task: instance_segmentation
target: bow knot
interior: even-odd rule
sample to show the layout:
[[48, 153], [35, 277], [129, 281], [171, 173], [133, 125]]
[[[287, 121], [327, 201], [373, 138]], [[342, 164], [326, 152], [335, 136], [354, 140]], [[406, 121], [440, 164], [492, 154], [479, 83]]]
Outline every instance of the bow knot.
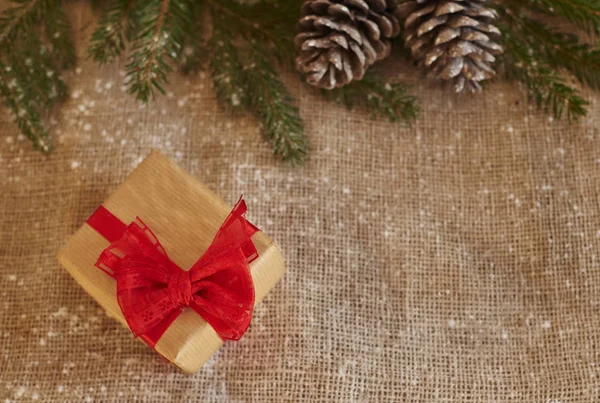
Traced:
[[184, 271], [171, 260], [153, 232], [139, 218], [126, 227], [123, 223], [123, 233], [120, 238], [115, 237], [109, 247], [104, 250], [95, 265], [117, 281], [117, 299], [127, 323], [135, 335], [154, 342], [161, 336], [184, 308], [189, 307], [203, 317], [223, 339], [239, 340], [249, 326], [254, 305], [254, 287], [248, 263], [258, 256], [250, 237], [258, 230], [243, 217], [247, 207], [241, 198], [217, 233], [209, 248], [188, 271]]
[[168, 289], [172, 304], [181, 308], [189, 306], [192, 301], [193, 296], [192, 293], [192, 285], [189, 271], [179, 270], [169, 279]]

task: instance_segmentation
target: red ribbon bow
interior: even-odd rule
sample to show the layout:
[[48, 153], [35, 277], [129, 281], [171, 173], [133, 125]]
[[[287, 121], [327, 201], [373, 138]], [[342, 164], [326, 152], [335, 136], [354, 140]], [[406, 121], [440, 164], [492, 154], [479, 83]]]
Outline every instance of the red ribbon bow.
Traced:
[[247, 209], [244, 201], [240, 199], [217, 233], [210, 247], [188, 271], [184, 271], [171, 260], [153, 232], [138, 218], [127, 226], [102, 206], [87, 220], [90, 225], [112, 243], [101, 254], [95, 265], [116, 280], [118, 303], [132, 332], [153, 346], [185, 307], [190, 307], [200, 315], [212, 326], [222, 339], [238, 340], [248, 328], [252, 315], [255, 296], [249, 265], [258, 255], [250, 237], [258, 230], [243, 217]]

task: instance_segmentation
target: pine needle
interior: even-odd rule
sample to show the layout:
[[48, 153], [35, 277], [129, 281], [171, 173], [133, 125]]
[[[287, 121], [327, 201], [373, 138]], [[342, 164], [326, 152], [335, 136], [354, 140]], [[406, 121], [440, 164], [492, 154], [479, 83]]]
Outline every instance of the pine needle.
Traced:
[[221, 104], [227, 108], [233, 110], [240, 110], [246, 107], [247, 103], [247, 86], [245, 82], [247, 79], [245, 70], [237, 54], [237, 50], [231, 43], [223, 41], [217, 34], [211, 41], [210, 46], [213, 50], [213, 55], [210, 62], [210, 73], [216, 95]]
[[21, 132], [32, 141], [33, 145], [44, 152], [49, 152], [52, 146], [48, 140], [48, 133], [41, 121], [36, 105], [26, 95], [26, 91], [21, 83], [16, 79], [14, 70], [8, 66], [0, 63], [0, 93], [3, 97], [7, 108], [11, 111]]
[[262, 120], [265, 126], [264, 131], [267, 138], [272, 144], [274, 148], [274, 154], [293, 165], [303, 164], [308, 152], [308, 144], [304, 130], [304, 125], [297, 108], [293, 104], [293, 98], [279, 78], [272, 65], [262, 53], [256, 51], [253, 55], [253, 62], [246, 71], [249, 91], [247, 95], [249, 108]]
[[590, 103], [583, 99], [577, 90], [565, 84], [565, 80], [548, 65], [543, 63], [540, 56], [518, 39], [512, 38], [509, 34], [505, 34], [505, 67], [507, 76], [518, 80], [525, 84], [529, 92], [533, 97], [538, 107], [542, 108], [547, 112], [551, 111], [556, 118], [560, 119], [565, 111], [569, 121], [577, 120], [587, 114], [586, 107]]
[[164, 85], [168, 83], [167, 76], [173, 69], [169, 63], [177, 59], [181, 50], [185, 30], [189, 28], [193, 23], [190, 17], [190, 9], [186, 0], [144, 0], [139, 7], [139, 30], [132, 45], [132, 52], [126, 65], [126, 81], [129, 92], [142, 102], [147, 102], [155, 96], [155, 89], [164, 94]]
[[134, 7], [139, 0], [113, 0], [103, 16], [100, 20], [96, 29], [92, 35], [89, 50], [89, 55], [96, 61], [101, 64], [113, 61], [117, 57], [126, 49], [126, 43], [132, 40], [139, 21]]
[[525, 16], [508, 13], [505, 19], [510, 23], [514, 34], [519, 31], [525, 40], [539, 55], [542, 60], [553, 68], [558, 69], [564, 68], [570, 72], [581, 82], [586, 84], [595, 89], [600, 89], [600, 50], [594, 46], [580, 42], [578, 37], [571, 33], [564, 33], [551, 30], [544, 24]]
[[393, 122], [403, 122], [409, 126], [415, 121], [420, 109], [417, 103], [416, 97], [409, 95], [405, 86], [400, 83], [386, 83], [381, 76], [374, 71], [370, 69], [361, 81], [353, 81], [349, 85], [329, 91], [323, 90], [323, 94], [339, 103], [344, 104], [349, 110], [361, 105], [371, 113], [373, 119], [380, 117], [386, 118]]
[[210, 65], [210, 71], [214, 89], [219, 100], [226, 108], [233, 110], [240, 110], [245, 109], [254, 115], [262, 122], [264, 134], [273, 146], [274, 154], [293, 165], [301, 164], [306, 158], [308, 151], [308, 143], [306, 138], [302, 119], [291, 95], [280, 79], [271, 62], [264, 54], [256, 49], [240, 48], [233, 45], [231, 41], [225, 40], [227, 34], [217, 29], [211, 43], [214, 52]]
[[[593, 0], [529, 0], [532, 7], [532, 11], [538, 10], [550, 16], [561, 16], [574, 24], [578, 27], [591, 33], [600, 33], [600, 2]], [[527, 3], [517, 0], [520, 6], [526, 6]]]
[[22, 133], [33, 142], [34, 147], [46, 152], [52, 148], [43, 122], [42, 116], [67, 95], [67, 88], [60, 73], [61, 69], [74, 63], [75, 53], [70, 39], [68, 22], [64, 14], [59, 0], [18, 0], [0, 15], [0, 92], [7, 107], [12, 113]]
[[[280, 27], [267, 18], [262, 21], [259, 13], [254, 8], [242, 9], [228, 1], [216, 3], [209, 0], [213, 24], [213, 36], [209, 44], [213, 52], [210, 67], [211, 76], [217, 97], [227, 108], [235, 110], [244, 109], [256, 116], [262, 122], [264, 135], [273, 146], [274, 154], [293, 165], [299, 165], [306, 159], [309, 146], [304, 130], [304, 125], [292, 96], [281, 80], [274, 66], [274, 61], [291, 60], [291, 56], [271, 57], [273, 53], [283, 55], [282, 45], [289, 48], [291, 37], [289, 31], [284, 35], [277, 31]], [[229, 8], [224, 13], [224, 4]]]

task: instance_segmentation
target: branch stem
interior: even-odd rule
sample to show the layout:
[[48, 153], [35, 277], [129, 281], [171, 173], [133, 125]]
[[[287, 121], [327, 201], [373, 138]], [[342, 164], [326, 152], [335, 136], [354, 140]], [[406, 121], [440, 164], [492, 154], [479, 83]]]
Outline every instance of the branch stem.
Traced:
[[25, 15], [27, 15], [37, 4], [44, 0], [31, 0], [31, 2], [21, 10], [20, 14], [12, 18], [10, 23], [8, 24], [0, 35], [0, 46], [7, 39]]
[[164, 23], [170, 2], [170, 0], [162, 0], [161, 6], [155, 27], [154, 28], [154, 33], [149, 55], [149, 56], [143, 69], [142, 77], [144, 81], [147, 81], [149, 78], [152, 66], [158, 50], [158, 46], [160, 39], [160, 35], [164, 26]]

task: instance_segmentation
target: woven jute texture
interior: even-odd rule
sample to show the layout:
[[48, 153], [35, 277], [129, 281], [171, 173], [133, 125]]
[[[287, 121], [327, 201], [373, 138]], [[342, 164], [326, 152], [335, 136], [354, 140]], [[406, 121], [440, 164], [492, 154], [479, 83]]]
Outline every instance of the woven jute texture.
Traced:
[[[56, 150], [47, 157], [38, 153], [23, 139], [7, 113], [0, 114], [0, 396], [3, 400], [78, 401], [317, 402], [600, 402], [600, 98], [591, 95], [590, 117], [577, 124], [554, 121], [538, 110], [512, 83], [492, 83], [484, 96], [456, 96], [437, 85], [406, 77], [424, 107], [420, 120], [411, 128], [372, 119], [364, 112], [350, 112], [319, 97], [290, 76], [288, 82], [297, 97], [312, 145], [312, 157], [302, 168], [290, 169], [273, 158], [254, 119], [246, 115], [235, 116], [217, 107], [208, 77], [173, 76], [166, 96], [143, 108], [122, 90], [122, 64], [103, 68], [82, 60], [80, 68], [66, 76], [72, 90], [70, 99], [50, 119]], [[55, 253], [98, 205], [153, 148], [157, 148], [232, 204], [243, 193], [249, 205], [249, 218], [279, 243], [286, 259], [287, 273], [257, 310], [250, 329], [240, 342], [226, 344], [196, 375], [186, 375], [164, 361], [101, 310], [56, 261]], [[89, 20], [84, 14], [78, 23], [85, 27]]]

